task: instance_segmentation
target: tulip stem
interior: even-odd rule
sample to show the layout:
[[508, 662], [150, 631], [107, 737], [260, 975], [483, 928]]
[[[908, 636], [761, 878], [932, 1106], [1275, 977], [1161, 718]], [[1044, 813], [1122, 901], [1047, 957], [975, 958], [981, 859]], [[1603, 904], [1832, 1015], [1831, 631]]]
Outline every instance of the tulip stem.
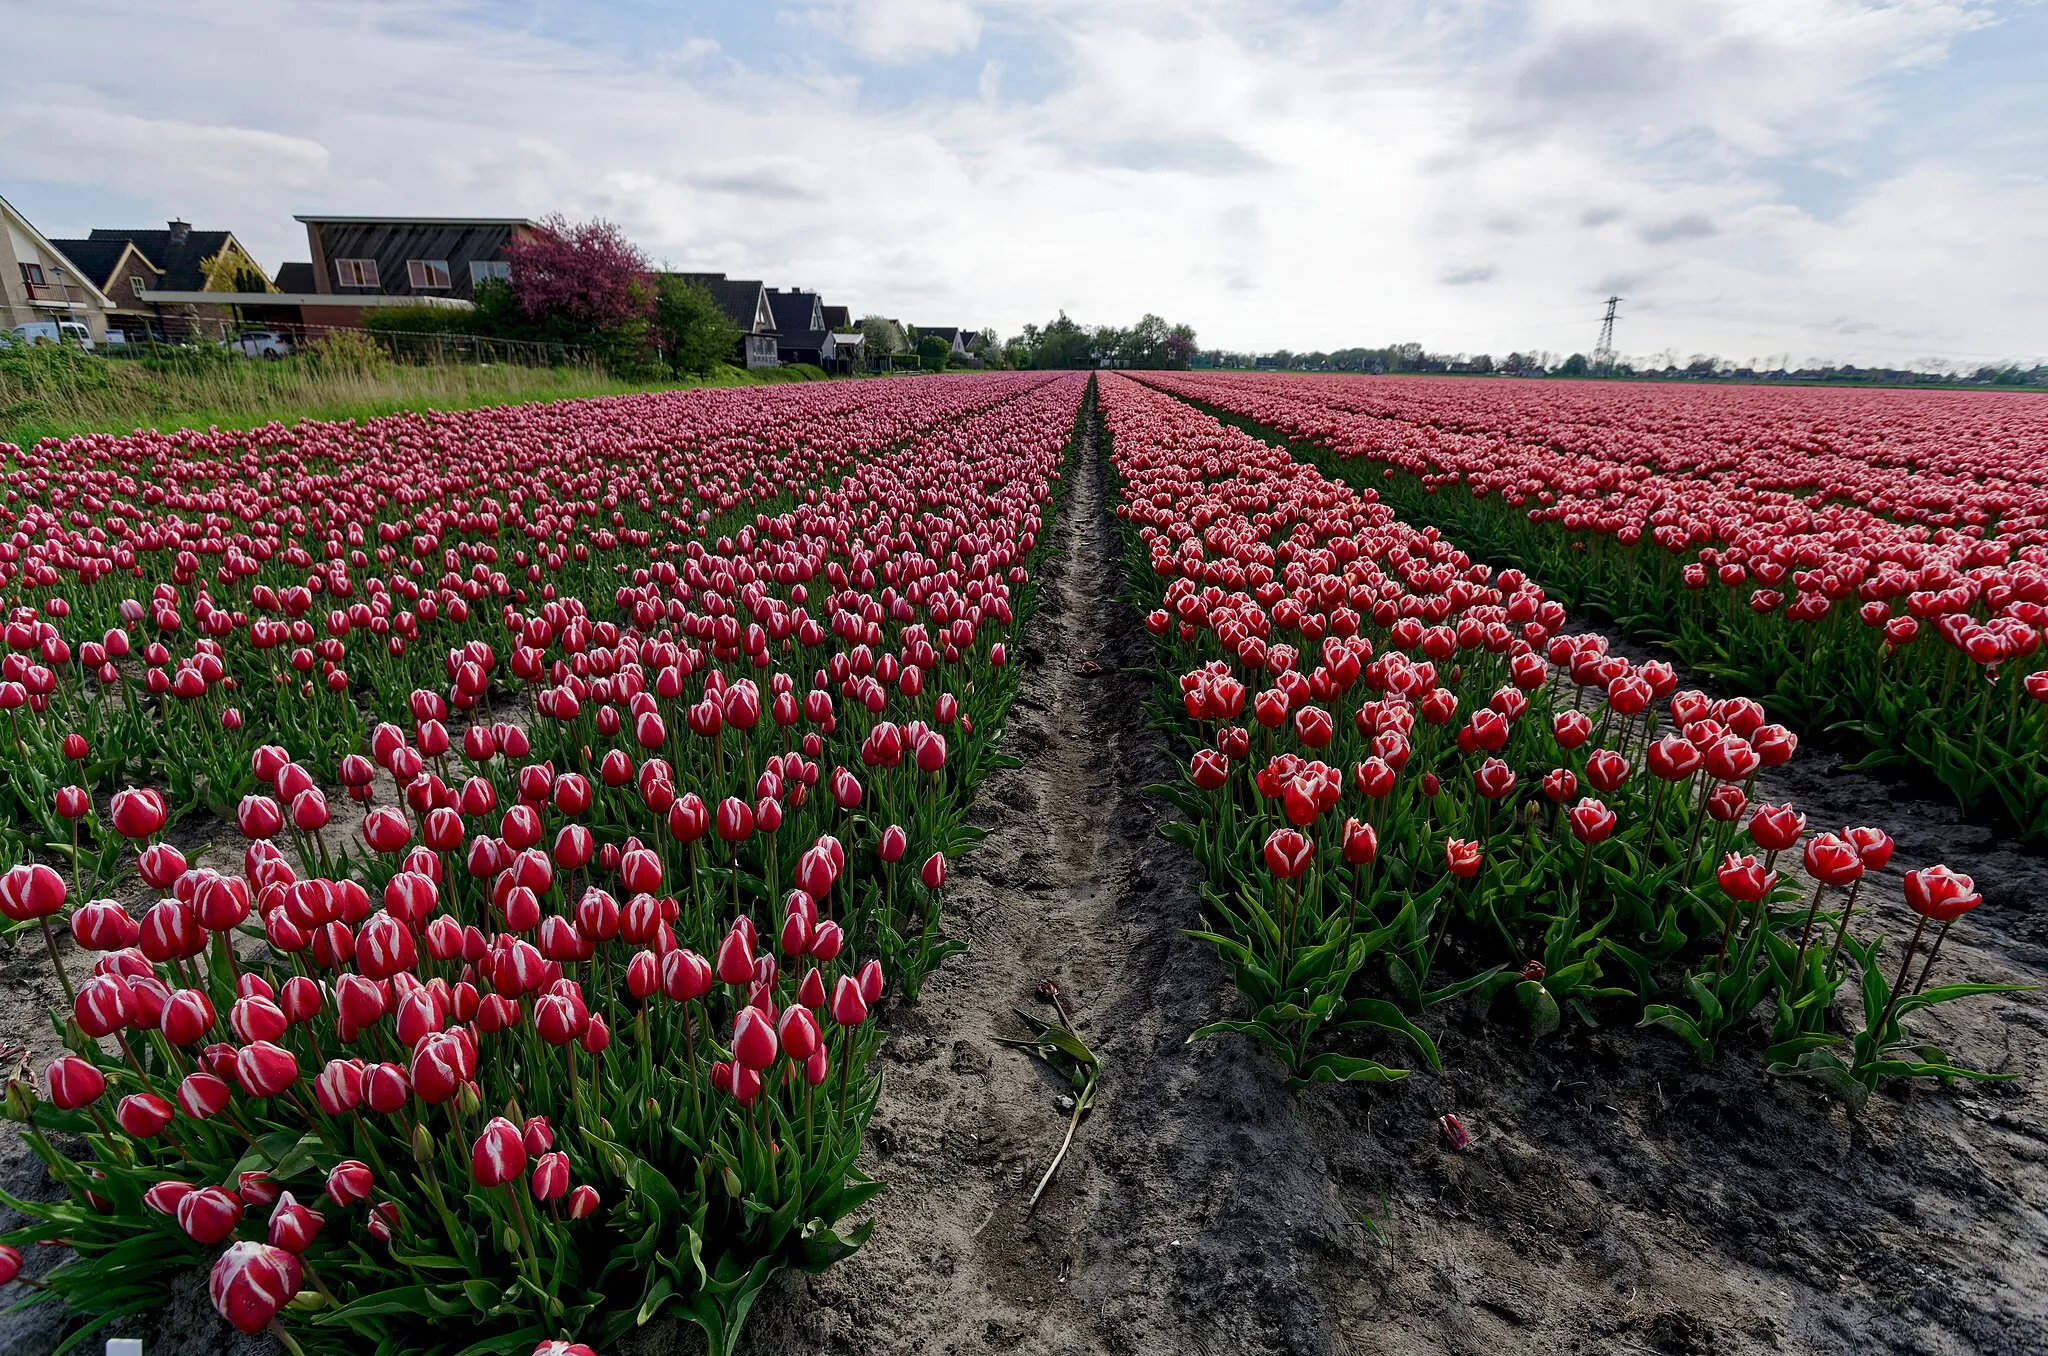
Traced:
[[1839, 921], [1833, 941], [1826, 970], [1828, 977], [1833, 978], [1843, 944], [1849, 920], [1855, 908], [1862, 879], [1860, 875], [1850, 888], [1849, 897]]
[[1434, 959], [1448, 932], [1452, 915], [1455, 911], [1457, 898], [1457, 877], [1452, 877], [1443, 908], [1443, 914], [1428, 953], [1421, 978], [1426, 981], [1434, 963]]
[[85, 895], [81, 885], [79, 831], [77, 819], [72, 819], [70, 823], [72, 854], [72, 893], [82, 902]]
[[1933, 965], [1938, 958], [1941, 947], [1953, 924], [1953, 919], [1943, 923], [1936, 940], [1924, 963], [1918, 980], [1914, 986], [1913, 992], [1917, 994], [1925, 988]]
[[1885, 1046], [1883, 1034], [1892, 1012], [1896, 1006], [1912, 962], [1924, 933], [1927, 918], [1922, 914], [1907, 949], [1898, 974], [1886, 1003], [1877, 1021], [1871, 1024], [1868, 1031], [1874, 1044], [1873, 1056], [1881, 1054]]
[[1803, 985], [1803, 960], [1811, 940], [1813, 925], [1820, 899], [1825, 886], [1824, 882], [1816, 882], [1802, 931], [1801, 939], [1792, 971], [1789, 977], [1795, 992]]
[[1731, 895], [1728, 909], [1724, 918], [1721, 941], [1714, 971], [1714, 986], [1717, 990], [1723, 974], [1735, 925], [1740, 902]]
[[278, 1319], [273, 1317], [268, 1326], [269, 1330], [291, 1356], [304, 1356], [303, 1350]]
[[66, 998], [67, 1004], [75, 1004], [76, 994], [62, 963], [48, 917], [40, 918], [41, 930], [56, 974]]
[[525, 1249], [526, 1257], [523, 1261], [531, 1263], [534, 1273], [534, 1280], [537, 1285], [540, 1278], [540, 1260], [522, 1197], [525, 1187], [524, 1178], [516, 1177], [501, 1184], [510, 1203], [518, 1234]]

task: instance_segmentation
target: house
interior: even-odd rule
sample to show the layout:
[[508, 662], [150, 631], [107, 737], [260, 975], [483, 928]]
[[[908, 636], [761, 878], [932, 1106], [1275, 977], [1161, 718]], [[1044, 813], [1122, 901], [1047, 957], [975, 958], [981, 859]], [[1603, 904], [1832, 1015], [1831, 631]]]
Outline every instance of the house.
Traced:
[[471, 309], [479, 282], [510, 279], [505, 245], [535, 226], [525, 218], [399, 218], [301, 215], [294, 218], [306, 226], [312, 260], [281, 264], [274, 290], [230, 293], [187, 291], [169, 284], [144, 290], [140, 299], [162, 306], [200, 305], [233, 306], [242, 319], [289, 330], [361, 326], [367, 312], [376, 308], [422, 306]]
[[834, 330], [831, 335], [836, 352], [837, 366], [827, 370], [850, 374], [856, 361], [861, 355], [865, 336], [860, 330]]
[[511, 240], [531, 234], [536, 224], [524, 218], [394, 218], [298, 215], [295, 219], [307, 226], [315, 291], [322, 295], [428, 297], [473, 302], [477, 284], [510, 279], [510, 267], [505, 251]]
[[159, 230], [95, 229], [85, 238], [53, 241], [111, 299], [114, 309], [108, 322], [134, 339], [153, 334], [171, 340], [197, 335], [216, 338], [242, 316], [232, 304], [190, 302], [170, 305], [145, 298], [163, 292], [230, 294], [268, 294], [274, 289], [270, 278], [230, 230], [200, 231], [176, 218]]
[[741, 333], [738, 358], [748, 370], [778, 366], [775, 316], [768, 299], [767, 290], [761, 280], [730, 280], [722, 273], [683, 273], [676, 275], [688, 283], [702, 287], [710, 293], [720, 309]]
[[768, 288], [766, 294], [774, 315], [779, 359], [784, 363], [803, 363], [824, 367], [838, 356], [832, 333], [825, 325], [821, 300], [816, 292]]
[[106, 293], [57, 246], [38, 231], [6, 200], [0, 197], [0, 331], [19, 325], [50, 321], [82, 322], [95, 342], [107, 339], [108, 316], [114, 307]]
[[850, 313], [850, 308], [841, 306], [820, 306], [825, 327], [836, 334], [851, 332], [857, 330]]
[[915, 328], [919, 344], [927, 337], [936, 336], [945, 340], [949, 346], [948, 361], [960, 361], [968, 358], [967, 340], [972, 337], [973, 332], [954, 326], [919, 326]]

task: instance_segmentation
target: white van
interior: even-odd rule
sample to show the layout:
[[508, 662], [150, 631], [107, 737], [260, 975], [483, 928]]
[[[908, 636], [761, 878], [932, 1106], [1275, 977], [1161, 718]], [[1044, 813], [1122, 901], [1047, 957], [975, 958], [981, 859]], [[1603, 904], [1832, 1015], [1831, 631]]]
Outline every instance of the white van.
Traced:
[[86, 351], [95, 350], [95, 344], [85, 323], [72, 320], [50, 320], [22, 324], [12, 327], [11, 333], [19, 341], [29, 344], [74, 344]]

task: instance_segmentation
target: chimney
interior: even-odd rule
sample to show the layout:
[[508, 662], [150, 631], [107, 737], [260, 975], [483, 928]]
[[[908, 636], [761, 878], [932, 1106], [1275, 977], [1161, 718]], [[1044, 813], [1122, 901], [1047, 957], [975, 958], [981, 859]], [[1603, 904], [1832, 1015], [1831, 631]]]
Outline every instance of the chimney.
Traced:
[[172, 243], [177, 244], [183, 243], [190, 230], [190, 223], [179, 219], [173, 219], [167, 223]]

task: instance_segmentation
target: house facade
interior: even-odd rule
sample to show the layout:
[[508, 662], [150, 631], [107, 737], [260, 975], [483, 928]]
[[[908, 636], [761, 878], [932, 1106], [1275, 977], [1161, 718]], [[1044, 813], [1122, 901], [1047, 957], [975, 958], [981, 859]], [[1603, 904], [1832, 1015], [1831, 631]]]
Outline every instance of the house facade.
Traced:
[[792, 289], [788, 290], [768, 288], [766, 294], [776, 320], [776, 338], [779, 360], [784, 364], [803, 363], [827, 368], [838, 356], [832, 333], [825, 325], [821, 300], [818, 293]]
[[57, 245], [41, 233], [5, 199], [0, 197], [0, 330], [9, 330], [18, 325], [49, 321], [75, 321], [84, 324], [95, 343], [107, 339], [109, 313], [114, 309], [110, 298]]
[[478, 284], [511, 277], [506, 245], [536, 229], [532, 221], [522, 218], [481, 218], [326, 216], [307, 214], [294, 218], [306, 227], [311, 260], [282, 265], [279, 277], [290, 276], [296, 286], [283, 290], [298, 301], [306, 323], [333, 326], [359, 326], [368, 310], [391, 305], [472, 305]]
[[731, 280], [722, 273], [682, 273], [677, 276], [687, 283], [704, 288], [741, 334], [736, 358], [749, 370], [774, 367], [780, 364], [776, 339], [776, 320], [764, 283], [759, 280]]
[[53, 242], [88, 275], [113, 304], [109, 322], [132, 340], [150, 336], [168, 340], [220, 337], [242, 317], [235, 303], [189, 302], [170, 304], [150, 298], [166, 293], [241, 295], [270, 293], [274, 286], [268, 275], [230, 230], [202, 231], [179, 219], [158, 230], [94, 229], [87, 237]]

